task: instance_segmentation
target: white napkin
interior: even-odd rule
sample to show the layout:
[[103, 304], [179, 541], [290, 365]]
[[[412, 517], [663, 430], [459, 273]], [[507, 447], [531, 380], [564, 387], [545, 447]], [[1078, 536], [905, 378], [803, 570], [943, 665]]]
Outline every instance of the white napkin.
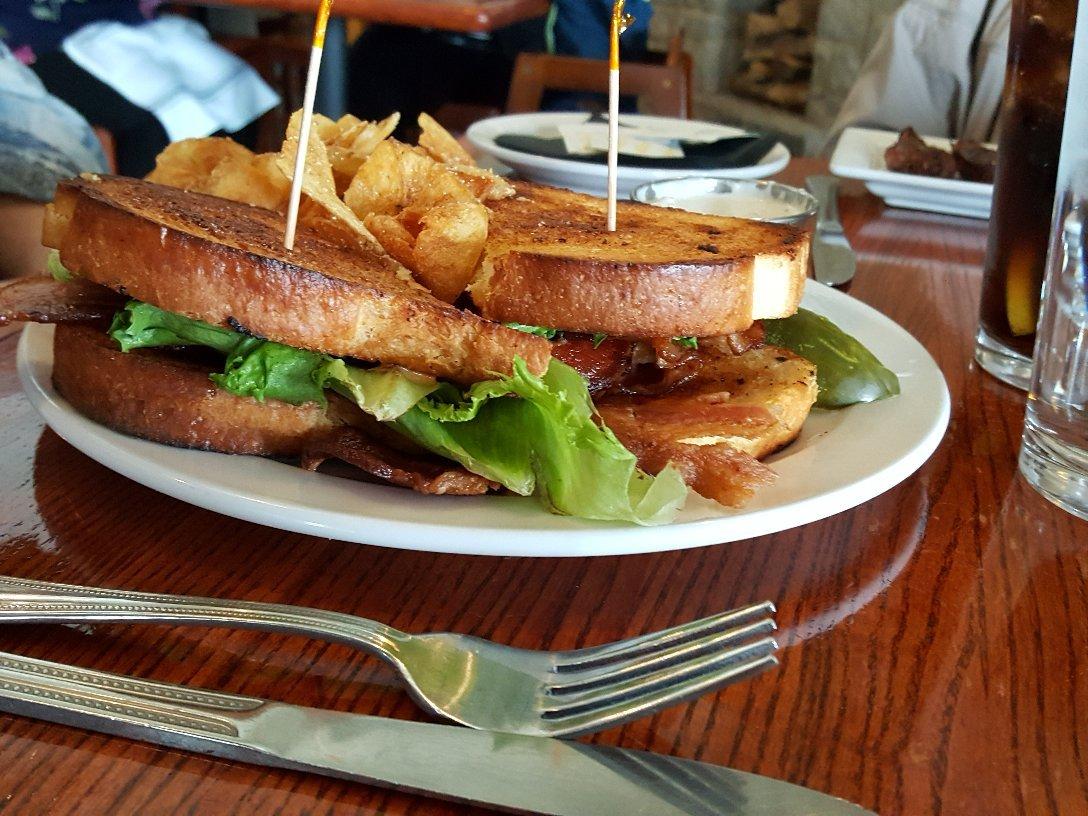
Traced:
[[[575, 123], [556, 125], [568, 153], [578, 155], [606, 152], [608, 148], [608, 127], [606, 123]], [[674, 139], [646, 138], [636, 130], [620, 127], [618, 151], [625, 155], [660, 158], [683, 158], [684, 152]]]
[[62, 47], [70, 59], [133, 103], [153, 113], [163, 125], [171, 140], [206, 136], [221, 129], [231, 132], [238, 130], [277, 104], [280, 98], [248, 64], [213, 42], [205, 29], [194, 21], [174, 15], [165, 15], [137, 27], [115, 22], [99, 22], [84, 26], [65, 40]]

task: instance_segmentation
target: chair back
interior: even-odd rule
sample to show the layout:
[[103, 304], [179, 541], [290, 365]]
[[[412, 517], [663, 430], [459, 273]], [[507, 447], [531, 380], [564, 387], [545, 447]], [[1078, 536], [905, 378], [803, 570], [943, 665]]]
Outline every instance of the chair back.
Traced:
[[[608, 62], [603, 60], [535, 53], [520, 53], [517, 59], [510, 85], [506, 108], [507, 113], [538, 112], [545, 90], [608, 93]], [[686, 118], [690, 116], [689, 93], [690, 65], [669, 64], [623, 63], [620, 73], [620, 93], [639, 97], [641, 111], [651, 114]]]

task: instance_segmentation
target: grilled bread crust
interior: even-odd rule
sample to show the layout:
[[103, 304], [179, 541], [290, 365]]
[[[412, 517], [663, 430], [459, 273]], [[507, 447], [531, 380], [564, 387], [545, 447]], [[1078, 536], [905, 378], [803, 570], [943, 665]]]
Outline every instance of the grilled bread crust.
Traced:
[[753, 321], [755, 274], [774, 276], [779, 288], [772, 313], [756, 314], [756, 318], [786, 317], [797, 309], [807, 272], [808, 240], [804, 232], [789, 226], [732, 218], [709, 216], [631, 202], [618, 202], [617, 231], [605, 231], [606, 203], [591, 196], [525, 182], [515, 182], [516, 196], [491, 203], [489, 234], [479, 273], [469, 291], [484, 317], [497, 321], [525, 323], [578, 332], [599, 332], [628, 337], [709, 336], [744, 331]]
[[347, 251], [301, 228], [293, 252], [282, 247], [283, 216], [269, 210], [134, 179], [111, 176], [90, 176], [61, 182], [46, 216], [42, 243], [60, 250], [62, 263], [78, 275], [164, 309], [217, 325], [226, 325], [285, 344], [314, 351], [400, 365], [419, 372], [466, 383], [488, 378], [495, 372], [510, 373], [514, 356], [521, 356], [535, 374], [545, 371], [551, 351], [546, 340], [500, 326], [440, 301], [411, 280], [401, 279], [394, 261], [376, 250]]
[[308, 441], [337, 424], [316, 402], [297, 406], [273, 400], [262, 403], [252, 398], [237, 396], [216, 387], [208, 377], [208, 366], [184, 360], [167, 352], [152, 349], [123, 353], [101, 328], [80, 324], [58, 324], [55, 328], [53, 382], [58, 392], [82, 415], [117, 431], [168, 445], [238, 454], [273, 456], [299, 456]]

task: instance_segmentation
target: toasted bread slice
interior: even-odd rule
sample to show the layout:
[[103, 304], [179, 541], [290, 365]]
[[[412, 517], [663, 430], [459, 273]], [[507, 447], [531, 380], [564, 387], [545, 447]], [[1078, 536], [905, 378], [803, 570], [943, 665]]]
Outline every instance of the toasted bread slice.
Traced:
[[481, 269], [469, 290], [482, 315], [495, 321], [525, 323], [578, 332], [599, 332], [628, 337], [709, 336], [744, 331], [757, 319], [789, 316], [797, 309], [806, 276], [809, 242], [804, 232], [792, 227], [742, 219], [708, 216], [629, 202], [619, 202], [616, 232], [605, 230], [606, 205], [603, 200], [569, 191], [516, 181], [517, 196], [489, 203], [492, 213]]
[[773, 471], [757, 462], [796, 439], [817, 397], [816, 371], [812, 363], [787, 350], [771, 345], [734, 355], [726, 353], [707, 354], [695, 380], [673, 393], [650, 397], [607, 396], [597, 401], [599, 414], [623, 444], [638, 456], [640, 466], [654, 474], [671, 461], [698, 493], [732, 507], [745, 502], [757, 488], [774, 480]]
[[550, 353], [547, 341], [498, 325], [442, 302], [412, 281], [399, 278], [396, 263], [376, 250], [348, 251], [303, 228], [291, 253], [282, 248], [283, 216], [269, 210], [134, 179], [110, 176], [89, 176], [62, 182], [46, 215], [42, 243], [60, 250], [62, 263], [76, 274], [162, 308], [213, 324], [230, 326], [295, 347], [392, 364], [465, 383], [488, 378], [493, 372], [510, 373], [514, 356], [521, 356], [535, 374], [545, 371]]
[[229, 453], [274, 456], [300, 456], [308, 441], [338, 425], [318, 403], [296, 406], [273, 400], [262, 403], [252, 398], [237, 396], [216, 387], [208, 377], [209, 367], [165, 351], [152, 349], [123, 353], [101, 327], [78, 324], [58, 324], [55, 329], [53, 379], [55, 388], [78, 412], [105, 426], [127, 434], [170, 445]]

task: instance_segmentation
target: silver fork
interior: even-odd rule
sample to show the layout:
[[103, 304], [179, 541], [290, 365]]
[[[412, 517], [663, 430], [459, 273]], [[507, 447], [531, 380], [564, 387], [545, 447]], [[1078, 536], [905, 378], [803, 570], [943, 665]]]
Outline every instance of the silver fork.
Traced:
[[518, 649], [471, 636], [452, 633], [408, 634], [377, 622], [344, 613], [287, 605], [104, 589], [0, 576], [0, 622], [25, 623], [128, 622], [239, 627], [293, 634], [349, 645], [380, 657], [398, 670], [414, 700], [426, 711], [476, 729], [552, 737], [586, 734], [639, 717], [751, 676], [777, 664], [772, 602], [761, 602], [653, 633], [590, 648], [552, 652]]

